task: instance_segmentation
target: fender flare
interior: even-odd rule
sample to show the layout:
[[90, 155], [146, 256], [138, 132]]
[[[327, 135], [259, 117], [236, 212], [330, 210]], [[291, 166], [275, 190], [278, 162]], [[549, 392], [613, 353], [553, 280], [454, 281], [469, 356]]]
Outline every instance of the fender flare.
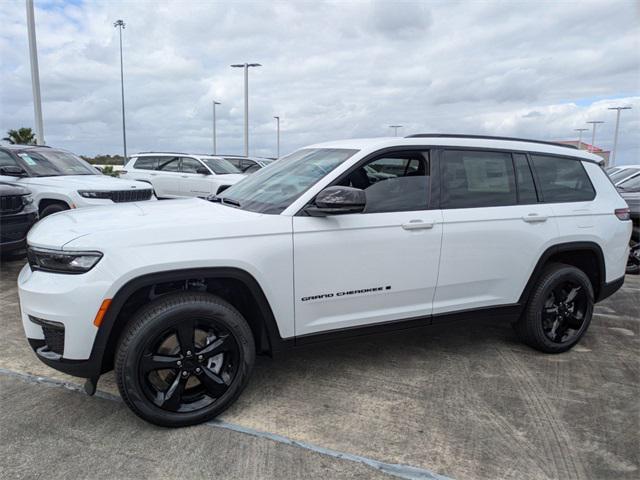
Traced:
[[589, 241], [582, 241], [580, 242], [567, 242], [553, 245], [547, 248], [542, 254], [538, 260], [520, 297], [518, 303], [523, 307], [527, 304], [530, 294], [547, 263], [552, 256], [560, 253], [572, 251], [587, 251], [595, 254], [598, 271], [599, 285], [593, 285], [596, 302], [601, 300], [601, 293], [604, 289], [606, 277], [606, 270], [603, 251], [597, 243]]
[[126, 301], [130, 298], [132, 294], [140, 289], [154, 284], [198, 278], [233, 279], [242, 282], [249, 290], [253, 296], [264, 319], [264, 330], [271, 347], [272, 352], [282, 350], [287, 342], [280, 335], [279, 329], [272, 310], [260, 285], [252, 275], [242, 269], [229, 267], [209, 267], [205, 268], [196, 268], [172, 270], [150, 273], [131, 279], [120, 288], [113, 297], [110, 305], [97, 332], [89, 359], [85, 362], [90, 365], [90, 369], [93, 373], [82, 376], [91, 377], [97, 376], [108, 370], [104, 357], [112, 338], [118, 317]]

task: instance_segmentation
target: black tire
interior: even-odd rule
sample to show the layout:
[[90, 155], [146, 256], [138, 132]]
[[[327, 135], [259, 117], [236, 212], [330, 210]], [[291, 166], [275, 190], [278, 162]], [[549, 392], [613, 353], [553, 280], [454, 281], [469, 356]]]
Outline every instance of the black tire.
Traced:
[[39, 215], [40, 219], [52, 214], [55, 213], [67, 210], [69, 210], [69, 206], [67, 204], [60, 202], [54, 203], [48, 205], [42, 209]]
[[552, 264], [545, 268], [532, 292], [524, 311], [514, 326], [519, 338], [526, 344], [540, 351], [547, 353], [560, 353], [568, 350], [578, 343], [588, 328], [593, 314], [594, 298], [593, 288], [589, 278], [583, 271], [573, 266], [562, 264]]
[[[181, 292], [164, 296], [148, 304], [138, 311], [120, 338], [115, 360], [115, 370], [118, 388], [124, 401], [136, 415], [156, 425], [167, 427], [180, 427], [202, 423], [217, 416], [234, 402], [246, 386], [255, 361], [255, 347], [251, 329], [241, 314], [229, 303], [213, 294], [200, 292]], [[191, 335], [193, 351], [183, 348], [190, 340], [181, 340], [180, 332], [193, 328]], [[180, 360], [168, 368], [155, 368], [158, 361], [164, 361]], [[176, 344], [170, 355], [164, 354], [172, 343]], [[209, 356], [203, 362], [199, 354], [207, 351]], [[198, 344], [198, 334], [201, 338], [204, 333], [206, 342]]]

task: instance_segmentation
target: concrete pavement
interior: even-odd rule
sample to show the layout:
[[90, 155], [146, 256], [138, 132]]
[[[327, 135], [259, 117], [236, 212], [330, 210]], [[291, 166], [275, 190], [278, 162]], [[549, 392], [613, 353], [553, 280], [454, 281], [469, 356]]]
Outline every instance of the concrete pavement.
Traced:
[[[589, 331], [578, 347], [563, 355], [544, 355], [519, 344], [509, 325], [496, 321], [461, 323], [291, 352], [275, 360], [259, 357], [250, 384], [237, 403], [220, 417], [223, 422], [390, 464], [403, 464], [455, 478], [511, 478], [515, 479], [588, 478], [636, 479], [640, 474], [640, 354], [640, 278], [628, 277], [623, 290], [598, 306]], [[1, 410], [0, 429], [11, 431], [3, 440], [1, 470], [15, 473], [25, 466], [23, 449], [46, 450], [49, 460], [30, 467], [29, 472], [49, 475], [52, 468], [73, 468], [57, 457], [80, 458], [76, 450], [92, 442], [119, 447], [95, 451], [104, 457], [101, 465], [119, 477], [180, 476], [177, 465], [194, 478], [207, 471], [208, 476], [274, 477], [370, 478], [382, 473], [358, 462], [343, 460], [291, 445], [273, 446], [274, 441], [202, 426], [174, 432], [147, 426], [117, 402], [84, 397], [80, 394], [0, 375]], [[22, 262], [7, 262], [0, 266], [0, 325], [4, 339], [0, 346], [0, 369], [80, 383], [41, 364], [28, 348], [19, 321], [15, 279]], [[183, 445], [198, 445], [199, 452], [215, 452], [200, 465], [196, 456], [174, 446], [175, 435]], [[134, 443], [140, 468], [128, 470], [125, 444]], [[111, 373], [100, 380], [99, 390], [117, 394]], [[222, 441], [234, 446], [225, 451], [227, 461], [213, 460]], [[274, 468], [278, 462], [291, 463], [290, 470]], [[51, 429], [58, 433], [42, 436], [37, 433]], [[19, 431], [13, 428], [17, 417], [22, 422]], [[67, 443], [81, 439], [70, 451]], [[164, 470], [154, 469], [157, 462]]]

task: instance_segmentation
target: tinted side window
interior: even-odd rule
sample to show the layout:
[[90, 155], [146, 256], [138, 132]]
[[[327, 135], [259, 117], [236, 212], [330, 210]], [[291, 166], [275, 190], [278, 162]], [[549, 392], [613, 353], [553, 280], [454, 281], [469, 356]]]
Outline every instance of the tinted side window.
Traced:
[[0, 167], [11, 166], [18, 166], [18, 164], [16, 160], [10, 155], [4, 152], [0, 151]]
[[192, 158], [182, 158], [182, 162], [181, 171], [184, 173], [197, 173], [197, 170], [203, 167], [201, 163], [198, 161]]
[[163, 157], [159, 158], [159, 162], [157, 170], [171, 172], [179, 172], [179, 158]]
[[366, 194], [367, 201], [364, 213], [373, 213], [422, 210], [428, 209], [429, 201], [429, 178], [430, 172], [428, 154], [419, 152], [401, 152], [376, 158], [353, 171], [340, 183], [352, 187], [363, 189]]
[[595, 192], [581, 161], [556, 157], [540, 155], [531, 155], [532, 163], [535, 169], [537, 178], [544, 202], [548, 203], [567, 202], [589, 201], [595, 198]]
[[516, 175], [516, 179], [518, 188], [518, 198], [520, 204], [528, 204], [537, 203], [538, 199], [532, 173], [525, 154], [513, 154], [514, 163]]
[[445, 150], [442, 156], [441, 169], [442, 179], [441, 204], [442, 208], [466, 208], [513, 205], [517, 202], [513, 164], [510, 153], [454, 150]]
[[139, 157], [134, 164], [134, 168], [138, 169], [149, 170], [156, 170], [158, 163], [158, 158], [154, 157]]

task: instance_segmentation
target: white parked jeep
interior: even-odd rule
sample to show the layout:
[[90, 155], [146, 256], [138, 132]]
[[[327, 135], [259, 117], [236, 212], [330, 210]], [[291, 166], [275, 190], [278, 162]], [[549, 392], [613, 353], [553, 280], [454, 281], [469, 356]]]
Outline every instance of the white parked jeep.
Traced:
[[511, 321], [523, 342], [543, 352], [556, 353], [568, 350], [587, 332], [595, 303], [614, 293], [623, 283], [631, 226], [628, 208], [599, 165], [600, 157], [565, 146], [525, 140], [451, 135], [419, 135], [403, 138], [338, 141], [304, 148], [253, 174], [212, 200], [190, 199], [123, 206], [111, 216], [108, 209], [65, 212], [38, 223], [28, 236], [29, 261], [18, 277], [24, 331], [38, 357], [53, 368], [88, 379], [86, 386], [91, 394], [101, 373], [114, 368], [122, 398], [137, 415], [158, 425], [179, 426], [198, 423], [216, 416], [236, 399], [249, 380], [256, 353], [271, 353], [324, 338], [432, 324], [460, 318], [502, 317]]
[[218, 156], [177, 153], [164, 153], [151, 152], [134, 155], [121, 172], [119, 177], [134, 180], [144, 181], [152, 185], [158, 198], [205, 197], [219, 193], [246, 177], [243, 172], [226, 159]]
[[26, 187], [32, 194], [34, 203], [37, 207], [40, 218], [65, 210], [92, 206], [109, 205], [116, 203], [144, 201], [153, 199], [153, 189], [146, 183], [119, 179], [102, 174], [90, 164], [68, 151], [42, 146], [15, 145], [0, 147], [0, 181]]

